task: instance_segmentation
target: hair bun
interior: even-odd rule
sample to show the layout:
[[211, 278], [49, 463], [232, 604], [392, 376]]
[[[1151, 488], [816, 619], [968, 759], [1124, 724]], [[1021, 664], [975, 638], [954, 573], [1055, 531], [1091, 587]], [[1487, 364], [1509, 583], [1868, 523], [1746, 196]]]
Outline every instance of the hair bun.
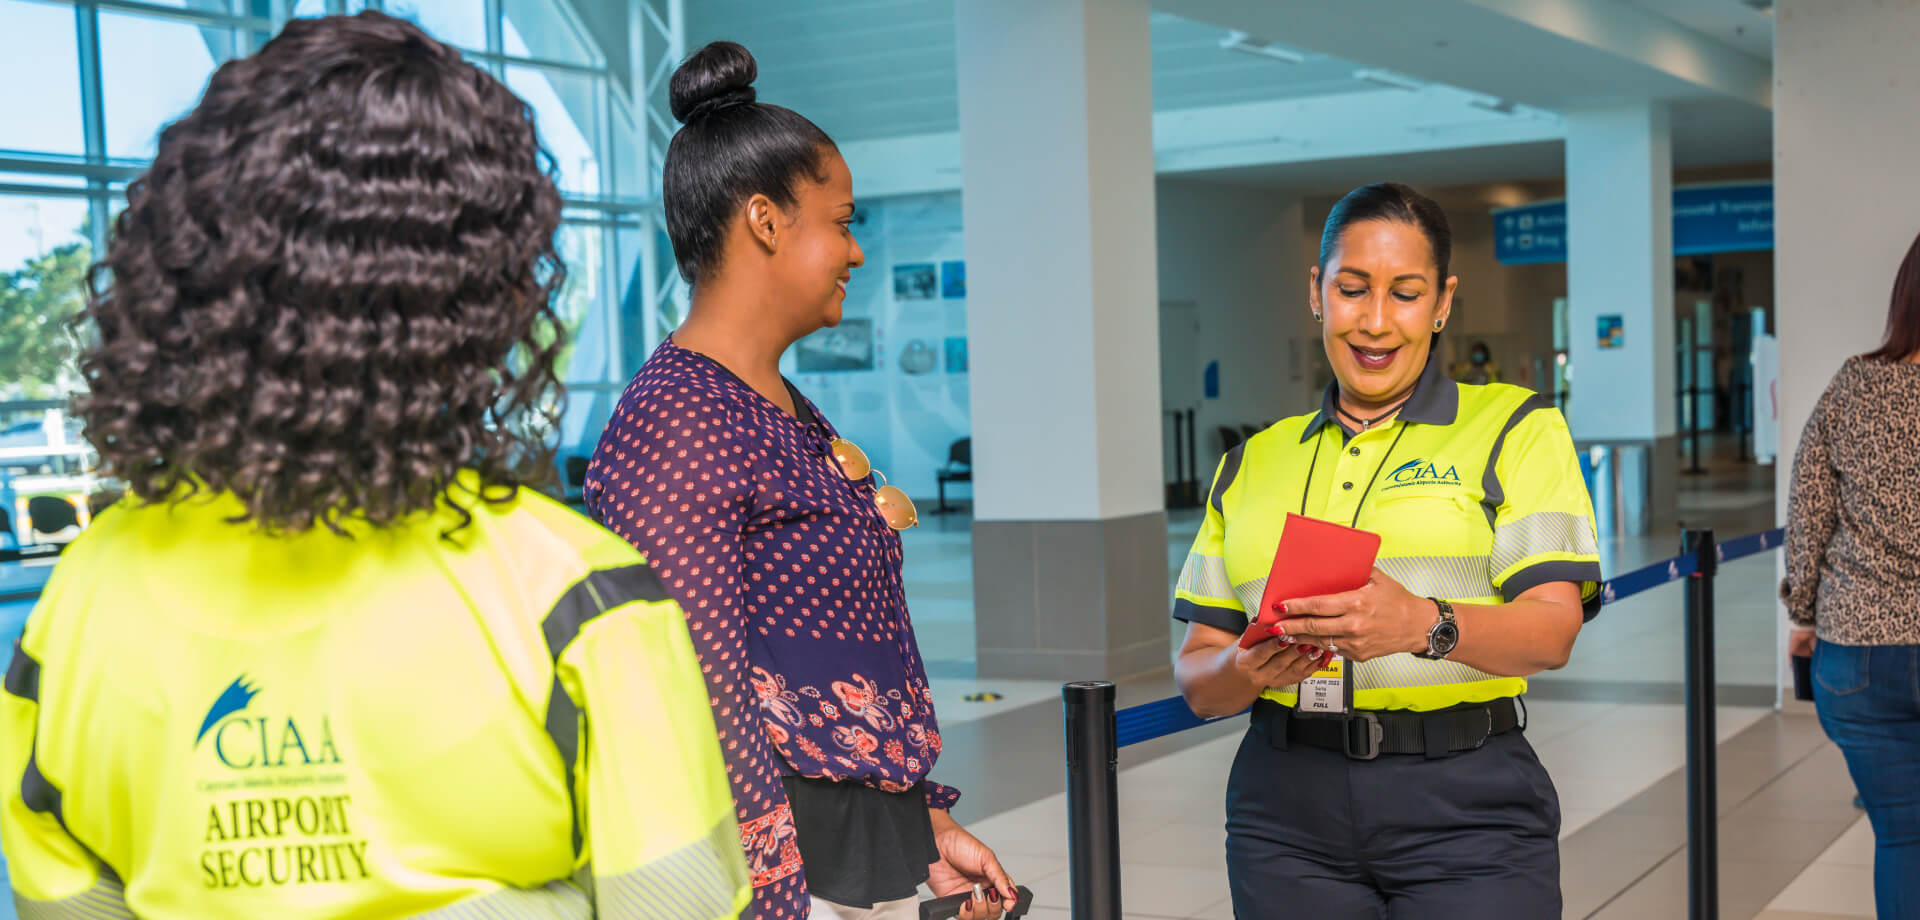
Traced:
[[742, 45], [728, 41], [716, 41], [705, 46], [686, 59], [675, 71], [670, 82], [670, 107], [675, 118], [683, 124], [688, 124], [726, 108], [754, 102], [757, 97], [752, 85], [757, 75], [757, 65], [751, 53]]

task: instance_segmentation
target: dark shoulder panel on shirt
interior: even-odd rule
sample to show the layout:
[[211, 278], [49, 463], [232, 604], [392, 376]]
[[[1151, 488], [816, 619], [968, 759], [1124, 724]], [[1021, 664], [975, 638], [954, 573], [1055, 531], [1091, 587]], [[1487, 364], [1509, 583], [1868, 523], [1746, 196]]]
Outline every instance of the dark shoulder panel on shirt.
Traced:
[[1224, 514], [1222, 502], [1224, 494], [1232, 484], [1239, 472], [1245, 446], [1244, 442], [1229, 450], [1223, 458], [1221, 467], [1210, 492], [1209, 502], [1216, 513]]
[[1530, 391], [1521, 391], [1526, 394], [1519, 405], [1512, 409], [1492, 445], [1483, 475], [1483, 510], [1491, 527], [1496, 519], [1498, 508], [1505, 503], [1505, 494], [1497, 474], [1498, 464], [1509, 434], [1536, 411], [1557, 409], [1552, 396]]
[[592, 571], [571, 586], [554, 605], [542, 621], [542, 631], [551, 655], [556, 661], [585, 625], [605, 612], [633, 602], [660, 602], [672, 599], [659, 576], [647, 563], [641, 562], [630, 565]]

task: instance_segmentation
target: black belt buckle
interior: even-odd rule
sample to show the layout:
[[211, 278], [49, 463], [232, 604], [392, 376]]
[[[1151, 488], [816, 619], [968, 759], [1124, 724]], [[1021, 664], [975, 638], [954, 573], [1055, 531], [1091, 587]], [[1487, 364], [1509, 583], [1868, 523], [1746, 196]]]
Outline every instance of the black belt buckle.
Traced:
[[[1351, 759], [1365, 761], [1376, 759], [1380, 754], [1384, 731], [1378, 718], [1374, 713], [1367, 711], [1359, 711], [1350, 714], [1344, 726], [1344, 753]], [[1359, 751], [1355, 747], [1355, 725], [1360, 726], [1363, 739]]]

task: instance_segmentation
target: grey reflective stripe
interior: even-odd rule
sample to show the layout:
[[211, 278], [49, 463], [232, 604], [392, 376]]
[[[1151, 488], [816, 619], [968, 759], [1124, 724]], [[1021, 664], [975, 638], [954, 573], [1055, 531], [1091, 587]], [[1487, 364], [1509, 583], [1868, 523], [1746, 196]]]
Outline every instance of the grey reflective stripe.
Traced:
[[1498, 597], [1493, 586], [1486, 556], [1454, 557], [1425, 556], [1380, 558], [1376, 563], [1377, 567], [1415, 595], [1461, 601]]
[[1597, 556], [1598, 551], [1590, 520], [1583, 515], [1564, 512], [1534, 512], [1501, 525], [1495, 530], [1491, 571], [1497, 576], [1520, 564], [1530, 557], [1544, 553], [1565, 553], [1580, 556]]
[[735, 894], [749, 889], [741, 857], [739, 828], [729, 813], [705, 837], [634, 870], [612, 876], [596, 874], [594, 882], [599, 917], [614, 920], [705, 920], [735, 916]]
[[1430, 661], [1405, 652], [1353, 664], [1356, 689], [1389, 689], [1438, 686], [1471, 683], [1499, 678], [1455, 661], [1448, 660]]
[[25, 897], [15, 890], [13, 898], [17, 915], [22, 920], [137, 920], [126, 903], [123, 886], [115, 880], [102, 878], [86, 891], [74, 896], [51, 901], [41, 901]]
[[1243, 611], [1248, 612], [1250, 618], [1257, 619], [1259, 612], [1259, 606], [1269, 577], [1263, 576], [1254, 580], [1237, 585], [1234, 590], [1238, 595]]
[[[580, 710], [577, 703], [567, 693], [558, 677], [558, 667], [561, 656], [587, 623], [608, 611], [632, 602], [659, 602], [669, 600], [670, 596], [656, 573], [645, 562], [620, 568], [593, 571], [569, 588], [542, 621], [542, 631], [555, 667], [555, 673], [545, 717], [545, 727], [561, 756], [570, 802], [577, 803], [575, 768], [579, 744]], [[579, 853], [584, 841], [577, 804], [574, 809], [572, 836], [575, 852]]]
[[38, 703], [41, 665], [27, 653], [17, 639], [14, 644], [14, 653], [6, 673], [4, 684], [6, 692], [15, 696]]
[[[1351, 662], [1355, 690], [1374, 690], [1456, 685], [1503, 679], [1451, 660], [1430, 661], [1404, 652], [1362, 662]], [[1284, 688], [1287, 692], [1298, 693], [1298, 684]]]
[[571, 881], [557, 880], [535, 889], [507, 888], [416, 916], [415, 920], [593, 920], [595, 913], [589, 895]]
[[1504, 447], [1507, 436], [1518, 424], [1534, 411], [1557, 408], [1551, 396], [1535, 393], [1528, 397], [1511, 415], [1493, 444], [1483, 473], [1483, 509], [1490, 526], [1495, 524], [1499, 507], [1504, 504], [1504, 492], [1497, 475], [1497, 464]]
[[[1458, 601], [1490, 599], [1499, 596], [1491, 583], [1487, 557], [1445, 557], [1415, 556], [1411, 557], [1383, 558], [1376, 561], [1377, 567], [1416, 595]], [[1258, 611], [1268, 578], [1264, 576], [1236, 586], [1235, 590], [1245, 611]]]
[[1234, 481], [1241, 465], [1245, 441], [1227, 452], [1223, 458], [1221, 468], [1211, 489], [1209, 501], [1215, 512], [1224, 515], [1222, 502], [1224, 494]]
[[1176, 584], [1176, 592], [1184, 592], [1199, 597], [1226, 600], [1234, 598], [1234, 594], [1226, 573], [1224, 559], [1195, 553], [1189, 553]]

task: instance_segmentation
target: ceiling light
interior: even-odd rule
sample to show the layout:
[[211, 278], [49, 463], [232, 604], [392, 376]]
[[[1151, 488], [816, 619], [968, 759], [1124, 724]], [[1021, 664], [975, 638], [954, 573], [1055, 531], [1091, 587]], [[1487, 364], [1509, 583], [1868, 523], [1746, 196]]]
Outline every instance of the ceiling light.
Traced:
[[1307, 59], [1305, 54], [1266, 40], [1253, 38], [1243, 31], [1231, 31], [1219, 42], [1222, 49], [1295, 64], [1303, 63]]
[[1468, 100], [1470, 105], [1503, 115], [1512, 115], [1516, 113], [1517, 103], [1511, 100], [1487, 96], [1477, 96]]
[[1412, 78], [1388, 71], [1375, 69], [1361, 69], [1351, 73], [1354, 79], [1404, 91], [1418, 92], [1426, 89], [1426, 84]]

